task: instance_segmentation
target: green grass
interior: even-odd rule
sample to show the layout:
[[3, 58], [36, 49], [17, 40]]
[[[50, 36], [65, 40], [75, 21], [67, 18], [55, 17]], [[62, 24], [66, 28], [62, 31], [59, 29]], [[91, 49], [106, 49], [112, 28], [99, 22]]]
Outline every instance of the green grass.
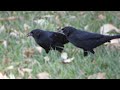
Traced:
[[[84, 57], [81, 49], [78, 49], [70, 43], [65, 45], [65, 50], [68, 55], [69, 58], [75, 57], [75, 58], [72, 63], [66, 64], [61, 63], [60, 54], [60, 53], [56, 51], [52, 51], [51, 50], [49, 54], [46, 54], [44, 50], [40, 53], [34, 49], [36, 48], [34, 47], [39, 46], [35, 43], [34, 39], [26, 37], [27, 33], [31, 31], [33, 29], [39, 28], [40, 29], [52, 31], [57, 31], [56, 29], [60, 27], [63, 27], [68, 25], [73, 26], [77, 28], [82, 29], [86, 26], [89, 25], [89, 30], [86, 31], [96, 32], [99, 33], [100, 31], [100, 27], [105, 24], [107, 23], [111, 23], [117, 27], [119, 28], [120, 27], [120, 23], [119, 16], [120, 12], [116, 12], [104, 11], [100, 12], [90, 11], [83, 12], [83, 14], [80, 13], [82, 12], [74, 11], [59, 12], [57, 11], [16, 11], [0, 11], [0, 18], [5, 18], [13, 16], [16, 17], [22, 17], [15, 20], [6, 20], [0, 21], [0, 28], [3, 24], [5, 26], [5, 30], [4, 31], [0, 33], [0, 40], [5, 40], [9, 43], [8, 44], [7, 48], [4, 48], [3, 44], [0, 44], [0, 72], [5, 74], [8, 75], [11, 73], [15, 75], [15, 77], [20, 77], [20, 75], [18, 72], [18, 68], [22, 67], [23, 68], [27, 68], [32, 69], [31, 76], [32, 74], [32, 78], [37, 78], [36, 76], [38, 73], [45, 72], [49, 73], [52, 79], [85, 79], [89, 76], [100, 72], [102, 73], [106, 73], [106, 78], [109, 79], [120, 79], [120, 51], [118, 50], [112, 50], [103, 45], [95, 49], [96, 54], [94, 55], [90, 54], [88, 57]], [[34, 52], [33, 56], [29, 58], [24, 57], [24, 50], [29, 48], [33, 48], [35, 52]], [[14, 31], [12, 29], [22, 33], [22, 35], [18, 36], [18, 38], [11, 36], [10, 37], [10, 32]], [[41, 19], [45, 20], [45, 23], [41, 24], [37, 24], [33, 21], [39, 19]], [[98, 15], [102, 14], [107, 17], [106, 18], [102, 20], [98, 19]], [[50, 60], [49, 62], [45, 62], [44, 57], [47, 56], [51, 59]], [[30, 26], [31, 27], [27, 30], [24, 29], [24, 24], [26, 24]], [[9, 66], [13, 66], [15, 67], [11, 70], [5, 70], [7, 69], [5, 68]], [[27, 72], [24, 77], [21, 78], [28, 78], [29, 74]], [[7, 58], [11, 60], [6, 63], [5, 62], [5, 58]], [[50, 17], [44, 17], [47, 15], [53, 15]], [[85, 74], [81, 74], [81, 71], [85, 72], [83, 73]]]

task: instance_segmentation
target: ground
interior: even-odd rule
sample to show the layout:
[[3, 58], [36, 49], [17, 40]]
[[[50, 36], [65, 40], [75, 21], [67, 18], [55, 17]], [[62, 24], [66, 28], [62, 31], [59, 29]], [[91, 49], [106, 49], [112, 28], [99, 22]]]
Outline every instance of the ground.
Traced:
[[0, 11], [0, 78], [40, 78], [63, 79], [81, 79], [94, 78], [99, 77], [97, 78], [116, 79], [120, 79], [120, 51], [117, 49], [113, 49], [109, 48], [105, 45], [103, 45], [95, 49], [96, 54], [95, 55], [91, 54], [90, 53], [88, 57], [83, 57], [83, 52], [82, 50], [77, 48], [71, 44], [70, 43], [65, 45], [65, 51], [67, 54], [69, 59], [74, 57], [74, 60], [68, 64], [63, 64], [61, 61], [61, 55], [60, 53], [56, 51], [52, 51], [51, 50], [49, 54], [46, 54], [44, 50], [38, 50], [36, 49], [40, 46], [37, 45], [32, 37], [29, 38], [25, 35], [32, 30], [37, 28], [45, 30], [53, 31], [57, 31], [58, 28], [61, 28], [69, 25], [80, 29], [84, 29], [87, 31], [95, 32], [100, 33], [100, 27], [105, 24], [109, 23], [117, 27], [118, 28], [120, 28], [120, 12], [100, 11], [102, 12], [96, 11], [63, 11], [60, 12], [56, 11], [38, 11], [40, 12], [34, 11]]

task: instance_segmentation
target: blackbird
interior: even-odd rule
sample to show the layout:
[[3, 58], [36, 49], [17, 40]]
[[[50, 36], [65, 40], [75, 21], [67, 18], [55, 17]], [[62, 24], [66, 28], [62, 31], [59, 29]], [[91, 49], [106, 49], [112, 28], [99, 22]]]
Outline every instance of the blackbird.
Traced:
[[64, 48], [64, 44], [68, 43], [69, 42], [66, 37], [66, 36], [60, 33], [56, 32], [48, 31], [38, 29], [34, 29], [36, 30], [32, 30], [29, 34], [28, 32], [27, 36], [32, 36], [38, 45], [39, 45], [43, 48], [45, 49], [46, 53], [49, 53], [50, 50], [56, 50], [60, 52], [62, 52]]
[[120, 38], [120, 35], [116, 35], [112, 36], [99, 34], [98, 33], [88, 32], [83, 30], [77, 29], [73, 27], [69, 26], [67, 26], [58, 31], [60, 33], [65, 35], [68, 41], [77, 47], [83, 49], [84, 53], [84, 56], [87, 56], [88, 54], [88, 52], [90, 52], [94, 54], [95, 52], [94, 53], [94, 48], [95, 48], [107, 42], [110, 42], [110, 40]]

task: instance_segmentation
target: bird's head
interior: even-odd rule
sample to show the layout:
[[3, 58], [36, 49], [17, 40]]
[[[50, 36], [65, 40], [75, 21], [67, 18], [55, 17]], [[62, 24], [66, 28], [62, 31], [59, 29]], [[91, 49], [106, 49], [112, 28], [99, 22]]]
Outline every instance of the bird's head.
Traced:
[[27, 37], [31, 36], [35, 38], [35, 37], [39, 37], [42, 31], [43, 30], [38, 29], [34, 29], [36, 30], [32, 30], [29, 34], [28, 32]]
[[64, 34], [66, 36], [70, 36], [76, 29], [70, 26], [66, 26], [68, 27], [65, 27], [58, 31], [60, 33]]

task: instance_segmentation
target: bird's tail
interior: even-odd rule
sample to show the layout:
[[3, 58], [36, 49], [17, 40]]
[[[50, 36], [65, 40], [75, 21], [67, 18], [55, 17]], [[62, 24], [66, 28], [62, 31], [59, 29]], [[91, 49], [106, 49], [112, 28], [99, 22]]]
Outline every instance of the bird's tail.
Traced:
[[103, 44], [103, 43], [110, 42], [110, 40], [115, 39], [116, 39], [120, 38], [120, 35], [108, 36], [109, 35], [105, 36], [106, 37], [102, 38], [99, 40], [98, 41], [94, 47], [94, 48]]
[[115, 39], [116, 39], [120, 38], [120, 35], [116, 35], [112, 36], [107, 36], [103, 38], [100, 39], [101, 44], [106, 42], [110, 42], [110, 40]]
[[113, 35], [115, 36], [110, 36], [110, 40], [115, 39], [116, 39], [120, 38], [120, 35]]

